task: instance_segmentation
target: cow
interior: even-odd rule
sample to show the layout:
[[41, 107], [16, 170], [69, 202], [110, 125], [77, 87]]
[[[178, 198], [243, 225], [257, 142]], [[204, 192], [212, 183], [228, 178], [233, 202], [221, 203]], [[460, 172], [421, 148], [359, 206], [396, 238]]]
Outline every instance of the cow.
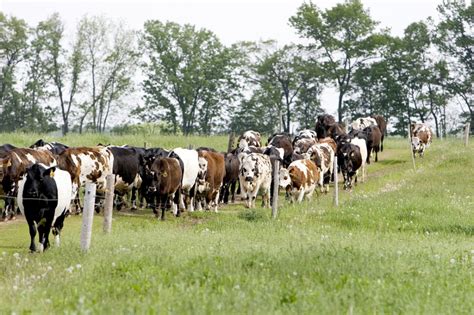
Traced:
[[0, 158], [1, 158], [8, 152], [16, 148], [16, 147], [10, 144], [2, 144], [4, 145], [0, 145]]
[[55, 234], [56, 245], [60, 246], [60, 233], [62, 229], [64, 220], [68, 212], [72, 198], [72, 183], [69, 173], [56, 167], [47, 167], [42, 164], [38, 163], [30, 166], [18, 184], [18, 205], [28, 224], [31, 241], [29, 249], [34, 253], [37, 249], [35, 242], [35, 238], [37, 231], [39, 236], [39, 246], [38, 250], [41, 252], [49, 247], [49, 233], [52, 227], [53, 236]]
[[255, 208], [255, 200], [258, 194], [261, 194], [263, 198], [263, 205], [269, 207], [270, 192], [270, 188], [272, 177], [272, 172], [270, 158], [269, 156], [257, 153], [248, 154], [242, 153], [239, 156], [240, 165], [239, 176], [239, 180], [241, 189], [242, 197], [246, 202], [246, 208]]
[[[97, 190], [98, 194], [103, 193], [105, 188], [105, 181], [107, 175], [113, 174], [114, 157], [110, 148], [101, 146], [99, 147], [76, 147], [67, 149], [57, 156], [58, 165], [60, 169], [68, 171], [71, 176], [71, 178], [73, 189], [73, 194], [75, 198], [76, 213], [81, 213], [81, 208], [79, 200], [79, 189], [87, 182], [89, 182], [97, 184]], [[100, 211], [100, 207], [96, 207], [96, 211]]]
[[289, 135], [285, 133], [280, 133], [282, 134], [275, 134], [271, 137], [269, 139], [267, 145], [270, 146], [283, 149], [284, 152], [283, 157], [283, 165], [284, 167], [288, 167], [291, 162], [291, 157], [293, 153], [293, 145], [291, 139]]
[[136, 203], [137, 192], [140, 188], [142, 183], [142, 179], [140, 175], [143, 171], [141, 162], [144, 155], [145, 149], [141, 148], [136, 148], [128, 146], [119, 147], [115, 146], [108, 146], [113, 156], [113, 167], [112, 172], [115, 178], [114, 190], [116, 197], [116, 206], [117, 210], [120, 210], [124, 202], [124, 196], [129, 194], [131, 192], [132, 211], [137, 209]]
[[372, 154], [372, 152], [375, 152], [375, 162], [379, 161], [378, 160], [378, 153], [380, 149], [381, 138], [381, 134], [380, 129], [376, 126], [371, 126], [364, 129], [363, 128], [363, 132], [366, 134], [367, 154], [367, 164], [370, 164], [370, 158]]
[[280, 186], [286, 189], [289, 193], [291, 197], [290, 202], [302, 202], [305, 195], [309, 199], [310, 199], [319, 181], [320, 174], [318, 168], [313, 161], [307, 159], [303, 159], [291, 163], [287, 170], [283, 168], [279, 172], [280, 182]]
[[361, 166], [362, 172], [362, 182], [365, 182], [366, 171], [367, 157], [368, 156], [367, 147], [366, 134], [362, 132], [355, 132], [349, 136], [349, 143], [351, 143], [357, 146], [358, 146], [361, 156], [362, 162]]
[[199, 171], [199, 167], [198, 152], [195, 150], [186, 149], [182, 148], [175, 148], [170, 152], [168, 156], [178, 159], [179, 163], [182, 168], [182, 180], [180, 190], [180, 194], [179, 207], [181, 211], [185, 209], [193, 213], [194, 207], [195, 185]]
[[318, 167], [319, 171], [318, 181], [322, 193], [329, 193], [329, 183], [333, 174], [334, 170], [334, 162], [335, 152], [332, 144], [333, 140], [331, 138], [332, 142], [331, 143], [327, 142], [314, 144], [306, 153], [305, 156], [310, 160]]
[[317, 133], [314, 131], [309, 129], [305, 129], [298, 132], [293, 140], [293, 146], [298, 140], [303, 139], [317, 139]]
[[411, 141], [413, 154], [415, 157], [417, 152], [421, 158], [424, 156], [424, 152], [427, 147], [429, 147], [432, 142], [432, 132], [430, 128], [424, 124], [418, 123], [413, 123], [410, 125], [411, 133]]
[[29, 148], [41, 150], [47, 150], [54, 154], [54, 155], [58, 155], [64, 151], [65, 149], [69, 148], [68, 146], [58, 142], [45, 142], [44, 140], [40, 139], [33, 144], [29, 147]]
[[371, 117], [363, 117], [355, 120], [351, 123], [351, 126], [352, 130], [362, 130], [368, 127], [375, 126], [377, 126], [377, 120]]
[[362, 163], [362, 158], [360, 152], [359, 147], [353, 144], [349, 143], [343, 143], [338, 150], [337, 159], [338, 157], [338, 165], [343, 175], [344, 181], [344, 190], [352, 190], [352, 179], [355, 175], [355, 183], [357, 183], [357, 170], [361, 167]]
[[28, 148], [15, 148], [4, 154], [2, 159], [0, 159], [0, 177], [4, 194], [7, 196], [5, 202], [5, 208], [2, 214], [2, 218], [6, 221], [10, 215], [10, 219], [15, 219], [15, 203], [13, 198], [17, 196], [18, 186], [18, 182], [24, 174], [26, 170], [26, 168], [36, 163], [42, 163], [49, 167], [56, 166], [57, 162], [53, 155], [48, 151], [39, 151]]
[[382, 115], [376, 115], [372, 116], [376, 121], [381, 133], [381, 146], [380, 151], [383, 152], [383, 145], [384, 137], [387, 131], [387, 123]]
[[205, 202], [206, 210], [210, 210], [213, 206], [215, 212], [218, 212], [219, 194], [221, 186], [222, 186], [225, 174], [225, 164], [224, 157], [222, 154], [215, 152], [202, 150], [198, 152], [199, 170], [196, 183], [196, 202], [198, 210], [202, 210], [202, 203]]
[[146, 171], [147, 175], [144, 180], [147, 188], [147, 200], [151, 203], [153, 211], [157, 217], [158, 215], [157, 208], [161, 210], [160, 220], [165, 220], [165, 209], [172, 207], [173, 213], [178, 217], [180, 213], [179, 208], [173, 200], [179, 200], [179, 190], [181, 186], [182, 178], [182, 172], [180, 164], [178, 160], [174, 158], [164, 157], [157, 157]]
[[313, 138], [303, 138], [294, 142], [294, 150], [296, 153], [303, 154], [307, 152], [309, 148], [315, 144], [316, 144], [317, 140]]
[[341, 124], [337, 123], [332, 115], [325, 114], [318, 116], [315, 127], [315, 130], [317, 134], [318, 139], [329, 137], [335, 139], [339, 136], [345, 134], [345, 128]]
[[239, 147], [241, 146], [245, 146], [245, 143], [249, 146], [261, 147], [261, 137], [260, 133], [252, 130], [248, 130], [243, 133], [238, 139]]
[[224, 155], [225, 163], [225, 177], [224, 175], [223, 183], [220, 194], [220, 200], [218, 200], [226, 205], [229, 201], [229, 194], [231, 197], [231, 202], [234, 203], [235, 201], [235, 196], [239, 173], [239, 160], [237, 155], [233, 153], [221, 153]]

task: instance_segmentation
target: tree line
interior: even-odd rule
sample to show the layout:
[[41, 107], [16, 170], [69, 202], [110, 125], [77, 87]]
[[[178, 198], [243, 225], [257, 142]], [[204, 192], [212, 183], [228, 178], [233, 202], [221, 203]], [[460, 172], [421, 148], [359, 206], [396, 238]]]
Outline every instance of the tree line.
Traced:
[[[409, 120], [434, 121], [437, 137], [456, 130], [449, 121], [447, 110], [455, 106], [462, 113], [457, 122], [474, 121], [473, 86], [473, 3], [466, 4], [464, 0], [445, 0], [438, 5], [439, 20], [435, 22], [432, 18], [412, 23], [405, 28], [403, 36], [394, 36], [373, 19], [360, 0], [347, 0], [325, 10], [312, 3], [303, 3], [288, 22], [305, 44], [286, 43], [282, 45], [275, 40], [255, 42], [238, 42], [226, 47], [212, 31], [191, 25], [154, 20], [146, 21], [141, 31], [129, 30], [125, 24], [97, 16], [84, 16], [77, 25], [73, 36], [66, 36], [64, 22], [57, 13], [33, 27], [17, 17], [0, 14], [0, 131], [49, 131], [61, 129], [63, 134], [73, 131], [103, 132], [109, 127], [111, 114], [118, 112], [146, 123], [157, 123], [162, 132], [189, 134], [198, 133], [205, 134], [253, 129], [266, 133], [281, 131], [290, 132], [296, 128], [313, 127], [315, 116], [323, 112], [320, 93], [333, 86], [338, 92], [337, 114], [339, 121], [372, 114], [382, 114], [394, 124], [394, 133], [404, 134]], [[124, 123], [114, 129], [126, 130], [128, 126]]]

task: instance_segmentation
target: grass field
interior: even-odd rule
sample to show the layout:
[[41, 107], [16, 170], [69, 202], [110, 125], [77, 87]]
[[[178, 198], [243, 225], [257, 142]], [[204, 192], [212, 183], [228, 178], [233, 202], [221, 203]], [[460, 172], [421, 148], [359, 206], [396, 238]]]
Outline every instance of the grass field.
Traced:
[[[289, 205], [282, 197], [278, 220], [272, 220], [268, 209], [246, 210], [239, 204], [222, 207], [219, 213], [194, 212], [177, 219], [168, 214], [165, 222], [158, 221], [149, 210], [139, 210], [136, 215], [126, 212], [114, 213], [113, 230], [108, 236], [101, 233], [102, 216], [95, 216], [91, 250], [87, 253], [81, 253], [79, 242], [81, 217], [75, 216], [66, 218], [61, 247], [49, 250], [42, 254], [28, 253], [29, 237], [26, 223], [20, 217], [16, 222], [0, 223], [0, 313], [112, 313], [275, 314], [286, 313], [309, 314], [361, 314], [374, 313], [473, 314], [474, 304], [474, 145], [466, 149], [458, 139], [435, 141], [427, 151], [424, 160], [417, 159], [417, 170], [413, 172], [406, 139], [388, 139], [379, 162], [369, 165], [367, 182], [356, 186], [352, 193], [342, 191], [338, 209], [332, 205], [332, 195], [320, 196], [300, 205]], [[145, 139], [138, 137], [105, 138], [89, 135], [55, 140], [74, 145], [90, 145], [98, 142], [142, 145], [145, 140], [150, 146], [211, 146], [224, 150], [227, 145], [226, 137], [160, 137]], [[18, 145], [28, 145], [36, 140], [36, 136], [1, 135], [2, 143], [9, 142]]]

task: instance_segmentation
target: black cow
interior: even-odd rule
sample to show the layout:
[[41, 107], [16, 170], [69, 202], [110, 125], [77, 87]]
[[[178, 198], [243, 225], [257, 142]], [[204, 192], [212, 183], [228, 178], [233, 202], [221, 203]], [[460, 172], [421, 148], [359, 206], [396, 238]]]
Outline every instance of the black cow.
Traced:
[[238, 180], [240, 163], [238, 158], [236, 154], [230, 153], [221, 153], [224, 155], [225, 163], [225, 174], [223, 184], [221, 188], [220, 195], [220, 202], [227, 204], [229, 200], [229, 194], [231, 197], [231, 202], [234, 203], [235, 201], [235, 196]]
[[291, 159], [293, 152], [293, 145], [290, 136], [286, 133], [278, 133], [271, 136], [268, 141], [268, 145], [278, 148], [280, 148], [284, 150], [283, 159], [283, 163], [284, 167], [288, 167], [291, 163]]
[[72, 184], [70, 174], [56, 167], [50, 167], [46, 168], [41, 164], [34, 164], [26, 170], [26, 176], [19, 182], [18, 197], [18, 205], [28, 224], [31, 240], [30, 249], [32, 252], [36, 251], [35, 237], [38, 231], [40, 245], [39, 252], [49, 247], [49, 232], [53, 227], [53, 234], [56, 238], [56, 243], [59, 247], [60, 237], [60, 233], [63, 226], [63, 222], [71, 203], [72, 197]]
[[68, 146], [58, 142], [45, 142], [44, 140], [40, 139], [33, 144], [28, 148], [36, 149], [40, 149], [47, 150], [54, 154], [54, 155], [58, 155], [65, 151], [68, 147]]
[[362, 159], [359, 147], [350, 143], [344, 143], [338, 148], [338, 152], [337, 156], [338, 160], [338, 165], [343, 175], [344, 179], [344, 189], [349, 191], [352, 187], [352, 177], [355, 176], [355, 183], [357, 183], [357, 170], [361, 167], [362, 163]]

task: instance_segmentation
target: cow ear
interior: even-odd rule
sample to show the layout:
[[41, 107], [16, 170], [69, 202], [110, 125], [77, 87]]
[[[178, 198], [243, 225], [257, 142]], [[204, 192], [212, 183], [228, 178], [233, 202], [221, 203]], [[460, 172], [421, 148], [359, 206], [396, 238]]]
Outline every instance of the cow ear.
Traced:
[[46, 177], [48, 176], [52, 178], [53, 178], [56, 170], [56, 167], [52, 167], [50, 168], [45, 170], [42, 175], [44, 176], [42, 177]]

